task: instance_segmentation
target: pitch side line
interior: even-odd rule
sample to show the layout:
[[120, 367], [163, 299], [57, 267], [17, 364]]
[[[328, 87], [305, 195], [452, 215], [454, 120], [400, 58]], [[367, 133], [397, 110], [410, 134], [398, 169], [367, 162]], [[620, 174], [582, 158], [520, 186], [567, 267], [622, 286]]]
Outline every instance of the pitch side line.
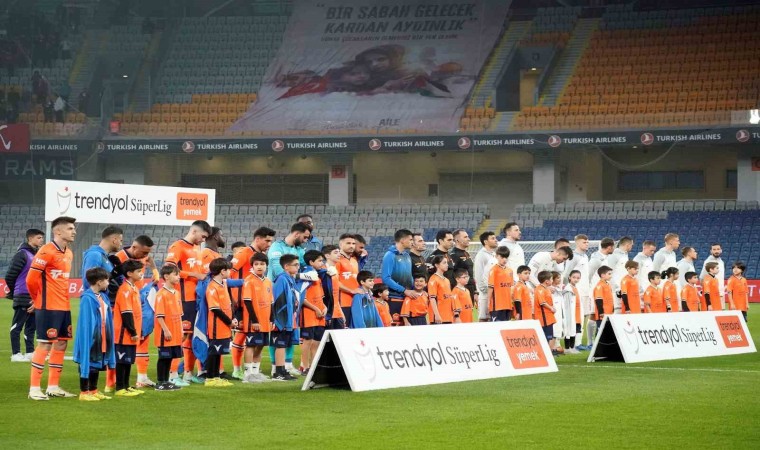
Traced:
[[689, 368], [667, 367], [641, 367], [622, 365], [592, 365], [570, 364], [557, 364], [558, 367], [562, 368], [566, 367], [579, 368], [607, 368], [614, 369], [637, 370], [660, 370], [667, 371], [671, 370], [676, 371], [686, 371], [707, 372], [750, 373], [755, 374], [760, 373], [760, 370], [727, 369], [699, 368]]

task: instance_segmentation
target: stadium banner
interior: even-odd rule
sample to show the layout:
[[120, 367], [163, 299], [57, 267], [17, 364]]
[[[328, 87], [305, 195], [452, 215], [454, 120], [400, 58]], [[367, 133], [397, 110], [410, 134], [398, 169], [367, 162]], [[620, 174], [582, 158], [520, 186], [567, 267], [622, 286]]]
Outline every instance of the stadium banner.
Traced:
[[46, 178], [52, 178], [70, 180], [76, 178], [76, 159], [61, 155], [6, 154], [8, 155], [0, 155], [0, 180], [29, 181], [37, 179], [41, 181]]
[[522, 150], [564, 148], [591, 148], [600, 146], [613, 149], [617, 147], [629, 149], [631, 145], [654, 145], [663, 146], [678, 143], [740, 144], [760, 144], [760, 128], [753, 132], [746, 129], [716, 129], [708, 132], [693, 130], [659, 130], [655, 132], [627, 131], [614, 132], [562, 133], [552, 134], [536, 133], [459, 135], [455, 134], [429, 135], [383, 135], [359, 137], [329, 137], [325, 136], [303, 137], [260, 137], [254, 138], [242, 136], [229, 138], [188, 140], [174, 139], [112, 139], [93, 142], [90, 147], [94, 146], [98, 152], [111, 153], [164, 153], [211, 154], [238, 153], [259, 155], [284, 154], [306, 154], [367, 152], [388, 153], [430, 151], [447, 151]]
[[[81, 278], [69, 278], [69, 286], [68, 293], [70, 298], [76, 298], [80, 297], [83, 291], [82, 285], [83, 286]], [[9, 293], [9, 290], [4, 279], [0, 277], [0, 297], [5, 297], [5, 295]]]
[[305, 0], [296, 2], [278, 51], [267, 70], [255, 104], [231, 126], [230, 131], [335, 130], [401, 130], [456, 131], [470, 93], [504, 26], [511, 0], [370, 0]]
[[215, 216], [215, 190], [164, 186], [151, 186], [73, 181], [48, 179], [46, 183], [45, 208], [45, 220], [49, 222], [60, 216], [71, 216], [84, 223], [110, 223], [175, 226], [180, 225], [189, 225], [196, 220], [204, 220], [213, 225]]
[[740, 311], [705, 311], [699, 312], [636, 314], [615, 314], [605, 316], [587, 362], [599, 360], [632, 363], [689, 358], [729, 355], [756, 352], [756, 348], [744, 319]]
[[5, 153], [27, 153], [30, 149], [30, 128], [29, 124], [2, 124], [0, 127], [0, 154]]
[[506, 377], [554, 372], [558, 370], [550, 349], [538, 321], [525, 321], [477, 323], [425, 326], [336, 330], [326, 331], [301, 390], [306, 390], [324, 387], [350, 387], [352, 391], [364, 391]]

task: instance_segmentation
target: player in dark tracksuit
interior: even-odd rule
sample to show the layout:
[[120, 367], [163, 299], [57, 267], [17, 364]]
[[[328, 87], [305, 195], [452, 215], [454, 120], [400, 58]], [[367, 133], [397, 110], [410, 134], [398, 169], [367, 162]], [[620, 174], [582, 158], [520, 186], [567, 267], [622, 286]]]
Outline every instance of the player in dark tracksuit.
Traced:
[[12, 349], [12, 355], [17, 358], [21, 358], [20, 337], [23, 329], [25, 340], [25, 349], [27, 354], [31, 355], [34, 351], [34, 336], [36, 328], [32, 302], [26, 283], [26, 277], [38, 249], [44, 242], [44, 234], [41, 230], [31, 229], [26, 232], [27, 241], [21, 245], [11, 261], [10, 266], [7, 271], [5, 279], [9, 291], [7, 298], [13, 300], [14, 313], [10, 330], [10, 337]]

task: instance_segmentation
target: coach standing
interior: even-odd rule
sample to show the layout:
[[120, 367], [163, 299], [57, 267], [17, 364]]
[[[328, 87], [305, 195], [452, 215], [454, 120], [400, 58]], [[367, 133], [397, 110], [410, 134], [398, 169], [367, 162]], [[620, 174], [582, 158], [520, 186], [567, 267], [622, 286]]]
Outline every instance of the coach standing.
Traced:
[[[44, 244], [44, 233], [37, 229], [29, 229], [26, 233], [26, 242], [21, 245], [11, 261], [5, 280], [9, 291], [6, 298], [13, 300], [14, 311], [10, 333], [12, 351], [11, 362], [30, 362], [34, 351], [34, 334], [36, 329], [33, 303], [26, 284], [26, 278], [37, 250]], [[24, 330], [26, 355], [21, 354], [20, 345], [20, 336]]]
[[393, 320], [396, 324], [400, 323], [400, 317], [401, 309], [405, 297], [417, 298], [418, 294], [413, 290], [412, 263], [409, 251], [411, 249], [413, 240], [413, 233], [407, 229], [400, 229], [395, 232], [394, 237], [394, 245], [390, 247], [383, 257], [381, 268], [382, 280], [389, 290], [389, 311]]
[[439, 230], [436, 235], [436, 239], [437, 247], [428, 257], [426, 261], [429, 273], [432, 274], [436, 271], [432, 262], [434, 257], [440, 255], [444, 256], [448, 262], [448, 269], [444, 272], [444, 276], [448, 279], [452, 288], [457, 285], [454, 276], [454, 262], [451, 257], [450, 252], [454, 245], [453, 233], [449, 230]]

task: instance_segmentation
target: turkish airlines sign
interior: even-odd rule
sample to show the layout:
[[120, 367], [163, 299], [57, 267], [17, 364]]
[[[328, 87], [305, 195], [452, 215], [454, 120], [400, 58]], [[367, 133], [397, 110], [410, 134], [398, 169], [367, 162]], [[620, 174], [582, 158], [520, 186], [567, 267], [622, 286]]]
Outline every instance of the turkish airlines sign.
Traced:
[[0, 126], [0, 153], [27, 153], [30, 149], [30, 129], [28, 124], [4, 124]]
[[757, 352], [747, 326], [740, 311], [706, 311], [683, 313], [623, 314], [606, 315], [587, 362], [599, 360], [622, 360], [629, 363], [750, 353]]
[[363, 391], [525, 375], [556, 372], [557, 367], [538, 321], [501, 322], [361, 329], [329, 330], [320, 344], [315, 360], [303, 386], [303, 390], [348, 384], [353, 391]]

